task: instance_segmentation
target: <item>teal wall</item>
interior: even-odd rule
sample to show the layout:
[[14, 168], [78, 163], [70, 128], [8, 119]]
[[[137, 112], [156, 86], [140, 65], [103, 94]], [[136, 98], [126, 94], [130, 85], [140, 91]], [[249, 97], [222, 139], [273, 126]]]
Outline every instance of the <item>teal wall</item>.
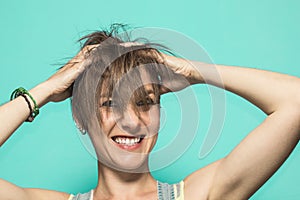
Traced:
[[[91, 0], [79, 1], [63, 0], [40, 1], [34, 0], [0, 1], [0, 64], [1, 68], [0, 79], [0, 104], [6, 102], [14, 89], [20, 86], [31, 88], [53, 74], [60, 64], [77, 52], [79, 45], [76, 40], [89, 32], [116, 22], [126, 23], [138, 27], [160, 27], [174, 30], [194, 39], [206, 50], [214, 62], [220, 64], [247, 66], [290, 74], [300, 77], [300, 62], [299, 58], [300, 46], [299, 36], [300, 2], [295, 0], [255, 0], [249, 1], [227, 0], [211, 0], [163, 1], [155, 0], [147, 1], [135, 0], [125, 1], [117, 0], [111, 1]], [[39, 187], [75, 193], [89, 190], [96, 185], [96, 162], [82, 145], [72, 120], [69, 100], [61, 103], [51, 103], [42, 108], [41, 113], [33, 123], [23, 124], [0, 150], [0, 177], [24, 187]], [[176, 182], [197, 169], [228, 154], [242, 139], [248, 133], [264, 119], [264, 114], [252, 105], [233, 94], [226, 93], [226, 115], [221, 137], [212, 152], [203, 159], [199, 159], [199, 152], [205, 130], [200, 127], [197, 136], [184, 155], [171, 165], [152, 174], [161, 181]], [[272, 178], [254, 195], [251, 199], [299, 199], [300, 193], [297, 185], [300, 179], [300, 150], [298, 146], [288, 160]], [[209, 108], [205, 107], [210, 101], [202, 86], [194, 88], [200, 101], [201, 123], [208, 123]], [[162, 100], [167, 116], [176, 118], [180, 114], [170, 94]], [[167, 124], [156, 148], [162, 146], [174, 137], [171, 126]]]

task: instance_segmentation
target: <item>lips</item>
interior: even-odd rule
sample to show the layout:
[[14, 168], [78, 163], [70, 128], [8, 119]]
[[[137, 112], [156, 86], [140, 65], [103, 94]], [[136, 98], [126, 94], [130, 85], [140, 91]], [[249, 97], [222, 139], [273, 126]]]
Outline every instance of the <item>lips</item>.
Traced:
[[143, 135], [139, 136], [135, 136], [137, 137], [129, 136], [115, 136], [111, 137], [111, 138], [117, 146], [123, 149], [128, 150], [133, 150], [138, 148], [143, 140], [145, 136]]

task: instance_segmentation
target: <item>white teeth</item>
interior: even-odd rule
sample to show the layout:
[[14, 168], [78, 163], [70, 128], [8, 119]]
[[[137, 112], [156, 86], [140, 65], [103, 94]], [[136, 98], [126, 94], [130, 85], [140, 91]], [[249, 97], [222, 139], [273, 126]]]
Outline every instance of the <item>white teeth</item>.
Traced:
[[120, 137], [113, 137], [113, 140], [119, 144], [128, 145], [126, 146], [131, 146], [136, 144], [141, 141], [141, 138], [139, 137], [132, 138]]

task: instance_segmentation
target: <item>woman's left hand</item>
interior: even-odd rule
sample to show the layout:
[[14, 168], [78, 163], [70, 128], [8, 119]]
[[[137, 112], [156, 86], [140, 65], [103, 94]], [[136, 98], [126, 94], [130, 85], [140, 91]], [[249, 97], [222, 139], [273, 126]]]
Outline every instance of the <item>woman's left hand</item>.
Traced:
[[[191, 85], [200, 83], [204, 83], [203, 77], [202, 76], [199, 70], [194, 66], [192, 62], [185, 59], [161, 53], [159, 55], [156, 51], [153, 55], [155, 56], [158, 61], [167, 67], [167, 70], [163, 70], [161, 77], [162, 81], [162, 89], [161, 93], [163, 94], [169, 92], [173, 92], [181, 90]], [[198, 62], [197, 67], [199, 64]]]

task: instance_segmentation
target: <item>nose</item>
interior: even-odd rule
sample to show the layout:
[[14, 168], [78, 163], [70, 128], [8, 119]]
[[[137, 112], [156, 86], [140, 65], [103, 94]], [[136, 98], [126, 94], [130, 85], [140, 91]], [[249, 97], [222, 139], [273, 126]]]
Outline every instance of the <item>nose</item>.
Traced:
[[123, 129], [123, 131], [131, 134], [135, 134], [139, 132], [141, 129], [143, 123], [141, 117], [137, 114], [136, 113], [131, 107], [132, 106], [128, 106], [126, 110], [121, 114], [120, 115], [119, 119], [117, 123], [117, 124], [122, 131]]

